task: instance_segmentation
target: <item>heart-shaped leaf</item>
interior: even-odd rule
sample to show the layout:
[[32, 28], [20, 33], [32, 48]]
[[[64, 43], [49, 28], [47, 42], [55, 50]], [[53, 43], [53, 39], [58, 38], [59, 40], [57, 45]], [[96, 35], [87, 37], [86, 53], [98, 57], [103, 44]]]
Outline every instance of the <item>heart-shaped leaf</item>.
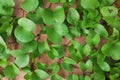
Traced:
[[100, 11], [104, 18], [105, 17], [112, 17], [117, 15], [118, 13], [118, 9], [116, 7], [110, 6], [104, 6], [106, 7], [102, 7]]
[[29, 42], [33, 40], [34, 36], [34, 34], [32, 32], [25, 30], [21, 27], [17, 27], [15, 30], [15, 34], [14, 32], [16, 38], [20, 41], [23, 42]]
[[20, 18], [18, 21], [19, 26], [24, 27], [22, 28], [28, 31], [32, 31], [35, 30], [36, 26], [34, 22], [26, 18]]
[[12, 55], [16, 58], [15, 63], [15, 64], [21, 68], [26, 67], [29, 63], [29, 55], [24, 53], [20, 50], [14, 50], [10, 52], [11, 54]]

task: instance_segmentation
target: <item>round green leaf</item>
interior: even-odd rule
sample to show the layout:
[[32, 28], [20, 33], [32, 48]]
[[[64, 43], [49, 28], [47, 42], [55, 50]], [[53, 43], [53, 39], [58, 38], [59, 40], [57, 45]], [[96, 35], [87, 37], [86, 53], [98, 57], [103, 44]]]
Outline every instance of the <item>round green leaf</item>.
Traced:
[[100, 11], [103, 16], [106, 17], [112, 17], [117, 15], [118, 13], [118, 9], [116, 7], [112, 6], [104, 6], [106, 7], [102, 7]]
[[36, 26], [34, 22], [26, 18], [20, 18], [18, 21], [19, 26], [24, 27], [22, 28], [28, 31], [32, 31], [35, 30]]
[[65, 18], [65, 14], [64, 9], [62, 6], [57, 6], [54, 11], [54, 14], [55, 22], [59, 22], [60, 23], [64, 22]]
[[76, 24], [79, 20], [80, 17], [78, 11], [74, 8], [70, 8], [67, 15], [67, 19], [68, 23], [72, 24]]
[[23, 9], [28, 12], [31, 11], [35, 10], [38, 6], [39, 5], [39, 1], [37, 0], [24, 0], [24, 1], [21, 5], [22, 9]]
[[97, 8], [100, 4], [99, 4], [98, 0], [81, 0], [81, 6], [85, 9], [93, 9]]
[[14, 33], [16, 38], [20, 41], [23, 42], [29, 42], [33, 40], [34, 36], [34, 34], [32, 32], [24, 30], [22, 27], [18, 27], [15, 29], [15, 33]]
[[20, 54], [22, 55], [17, 56], [15, 62], [15, 64], [21, 68], [26, 67], [29, 63], [29, 55], [24, 54]]
[[107, 38], [108, 37], [108, 33], [104, 26], [100, 24], [96, 24], [95, 27], [95, 32], [101, 36], [102, 37]]
[[59, 35], [64, 36], [67, 34], [68, 34], [68, 29], [66, 25], [61, 23], [56, 23], [53, 25], [55, 30]]
[[91, 51], [91, 46], [90, 46], [87, 44], [86, 44], [83, 49], [83, 53], [87, 56], [90, 55]]
[[55, 22], [54, 19], [53, 15], [54, 17], [53, 12], [51, 9], [45, 9], [43, 13], [42, 19], [43, 17], [43, 22], [48, 25], [51, 25]]
[[120, 53], [119, 55], [120, 49], [120, 42], [117, 42], [117, 44], [116, 42], [114, 46], [111, 46], [110, 52], [111, 56], [114, 60], [120, 60]]
[[49, 74], [46, 72], [40, 69], [38, 69], [34, 71], [38, 77], [39, 77], [44, 80], [49, 77]]

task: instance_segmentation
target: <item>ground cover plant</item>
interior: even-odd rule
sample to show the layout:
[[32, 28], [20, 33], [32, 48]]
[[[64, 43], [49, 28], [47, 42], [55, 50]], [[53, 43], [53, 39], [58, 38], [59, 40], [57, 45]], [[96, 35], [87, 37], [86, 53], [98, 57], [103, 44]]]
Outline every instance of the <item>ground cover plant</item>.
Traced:
[[[10, 80], [14, 80], [15, 76], [20, 75], [21, 70], [26, 73], [24, 77], [25, 80], [45, 80], [49, 78], [51, 80], [64, 80], [62, 79], [69, 80], [119, 80], [120, 78], [120, 32], [120, 23], [119, 10], [120, 0], [24, 0], [20, 6], [27, 13], [25, 17], [16, 17], [13, 15], [15, 2], [14, 0], [0, 0], [0, 79], [6, 77]], [[9, 49], [7, 42], [11, 37], [19, 47], [15, 49]], [[43, 56], [41, 55], [46, 55], [52, 62], [48, 64], [37, 60]], [[82, 43], [76, 40], [76, 38], [79, 38], [84, 37], [85, 39]], [[45, 1], [49, 3], [49, 6], [46, 8], [44, 7]], [[33, 32], [38, 28], [40, 29], [37, 35]], [[45, 35], [46, 37], [43, 41], [41, 35]], [[64, 40], [69, 42], [67, 44], [63, 43], [63, 39]], [[63, 72], [66, 72], [66, 75], [62, 75]], [[13, 60], [9, 60], [11, 56]], [[77, 74], [74, 70], [78, 70]], [[52, 5], [58, 5], [53, 7]], [[104, 41], [104, 43], [100, 42]]]

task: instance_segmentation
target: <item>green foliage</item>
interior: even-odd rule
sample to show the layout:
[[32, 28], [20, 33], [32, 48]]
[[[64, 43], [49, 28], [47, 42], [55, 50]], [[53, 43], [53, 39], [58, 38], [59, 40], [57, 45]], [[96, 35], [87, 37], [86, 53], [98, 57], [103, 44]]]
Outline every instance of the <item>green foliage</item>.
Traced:
[[[45, 0], [47, 1], [41, 0], [24, 0], [20, 6], [26, 12], [26, 16], [17, 18], [13, 16], [15, 1], [13, 0], [0, 0], [0, 69], [0, 80], [2, 77], [6, 77], [10, 80], [14, 80], [15, 77], [20, 74], [20, 70], [26, 72], [24, 79], [27, 80], [45, 80], [48, 78], [52, 80], [63, 80], [64, 77], [67, 80], [117, 80], [120, 76], [120, 36], [119, 38], [120, 32], [120, 21], [118, 5], [116, 6], [120, 2], [113, 0]], [[49, 5], [46, 9], [46, 1]], [[15, 48], [11, 47], [11, 42], [15, 47]], [[15, 60], [8, 60], [12, 57]], [[51, 62], [42, 61], [42, 59], [46, 60]], [[62, 74], [67, 72], [67, 76]], [[75, 69], [78, 71], [76, 75]], [[82, 72], [82, 76], [77, 74], [81, 74]], [[36, 30], [39, 29], [41, 30]]]

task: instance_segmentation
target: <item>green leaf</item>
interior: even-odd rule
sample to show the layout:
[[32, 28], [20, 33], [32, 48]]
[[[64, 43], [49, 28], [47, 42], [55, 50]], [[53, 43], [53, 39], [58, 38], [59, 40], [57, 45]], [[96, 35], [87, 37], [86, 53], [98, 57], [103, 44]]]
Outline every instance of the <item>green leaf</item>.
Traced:
[[108, 33], [106, 29], [105, 29], [103, 25], [99, 24], [96, 24], [95, 27], [95, 32], [99, 35], [104, 38], [107, 38], [108, 37]]
[[49, 77], [49, 74], [46, 72], [40, 69], [37, 69], [33, 72], [35, 72], [37, 76], [44, 80]]
[[92, 79], [88, 76], [85, 76], [85, 80], [90, 80]]
[[7, 46], [5, 42], [1, 36], [0, 37], [0, 42], [1, 46], [3, 46], [6, 50], [7, 48]]
[[39, 4], [38, 0], [24, 0], [22, 4], [21, 3], [21, 8], [28, 12], [31, 11], [35, 10], [38, 6]]
[[54, 11], [54, 16], [55, 22], [61, 23], [64, 22], [65, 18], [65, 14], [64, 9], [62, 6], [57, 6]]
[[115, 73], [117, 74], [111, 75], [109, 76], [110, 80], [117, 80], [118, 77], [119, 79], [119, 74]]
[[66, 80], [78, 80], [78, 76], [75, 74], [69, 74], [66, 78]]
[[116, 7], [112, 6], [104, 6], [106, 7], [102, 7], [100, 11], [104, 18], [105, 17], [112, 17], [117, 15], [118, 13], [118, 9]]
[[37, 42], [33, 40], [33, 41], [26, 43], [22, 44], [22, 48], [21, 49], [25, 52], [31, 53], [32, 52], [37, 48]]
[[66, 57], [64, 58], [64, 62], [68, 64], [72, 64], [75, 65], [76, 63], [73, 59]]
[[[6, 6], [2, 6], [4, 5], [0, 4], [0, 14], [3, 15], [9, 16], [12, 15], [14, 10], [13, 9], [13, 8]], [[8, 2], [9, 2], [9, 1], [8, 0]]]
[[36, 64], [36, 68], [39, 69], [46, 70], [47, 68], [46, 64], [41, 62], [39, 62]]
[[59, 0], [46, 0], [51, 3], [55, 3], [59, 2]]
[[44, 46], [46, 50], [50, 51], [50, 48], [48, 43], [45, 39], [44, 44]]
[[20, 18], [18, 21], [19, 26], [24, 27], [22, 28], [28, 31], [32, 31], [35, 30], [36, 26], [34, 22], [29, 19], [25, 18]]
[[61, 64], [62, 69], [66, 71], [71, 72], [72, 70], [72, 65], [64, 62], [64, 60]]
[[53, 75], [50, 80], [62, 80], [62, 77], [56, 74], [57, 75]]
[[90, 55], [91, 51], [91, 46], [90, 46], [87, 44], [86, 44], [83, 49], [83, 53], [87, 56]]
[[44, 43], [45, 42], [39, 42], [38, 45], [38, 50], [40, 54], [43, 54], [45, 50]]
[[98, 7], [99, 7], [100, 4], [99, 4], [98, 0], [81, 0], [81, 6], [85, 9], [94, 9]]
[[22, 42], [29, 42], [33, 40], [34, 36], [34, 34], [32, 32], [25, 30], [21, 27], [17, 27], [15, 30], [14, 34], [17, 39]]
[[120, 42], [116, 42], [114, 46], [112, 46], [110, 52], [112, 59], [116, 60], [120, 60], [120, 56], [119, 52], [120, 48]]
[[21, 68], [26, 67], [29, 63], [29, 57], [30, 59], [29, 55], [24, 53], [20, 50], [14, 50], [10, 52], [12, 56], [13, 55], [16, 59], [15, 60], [15, 64]]
[[54, 48], [51, 49], [52, 55], [54, 55], [56, 57], [60, 56], [59, 55], [58, 51]]
[[100, 42], [100, 37], [97, 33], [93, 38], [93, 43], [97, 48], [98, 46], [98, 45]]
[[66, 36], [64, 35], [68, 34], [68, 29], [66, 25], [61, 23], [56, 23], [53, 25], [56, 32], [57, 33], [62, 36]]
[[7, 60], [2, 57], [0, 57], [0, 66], [2, 67], [6, 67], [7, 63]]
[[86, 64], [83, 62], [81, 62], [80, 65], [80, 69], [84, 72], [86, 69]]
[[99, 63], [99, 65], [102, 70], [107, 72], [110, 71], [110, 67], [108, 63], [106, 62], [102, 62], [104, 63]]
[[5, 6], [13, 7], [15, 4], [14, 0], [0, 0], [0, 4], [4, 5]]
[[12, 79], [16, 77], [16, 75], [20, 74], [19, 69], [13, 64], [11, 65], [7, 65], [3, 71], [5, 76]]
[[86, 68], [90, 71], [92, 71], [93, 67], [93, 64], [91, 60], [86, 60], [88, 61], [84, 64], [86, 64]]
[[78, 12], [75, 8], [70, 8], [67, 15], [67, 19], [68, 23], [73, 24], [75, 24], [79, 21], [80, 17], [79, 13]]
[[42, 18], [43, 18], [43, 22], [47, 25], [51, 25], [55, 22], [54, 19], [53, 15], [54, 17], [53, 12], [52, 10], [48, 8], [49, 9], [46, 9], [44, 10]]
[[62, 41], [62, 36], [59, 35], [55, 30], [51, 29], [47, 29], [48, 40], [49, 40], [54, 43], [57, 43]]
[[52, 63], [49, 67], [48, 65], [48, 69], [52, 69], [52, 75], [53, 75], [57, 74], [60, 68], [58, 64], [57, 66], [57, 63]]

